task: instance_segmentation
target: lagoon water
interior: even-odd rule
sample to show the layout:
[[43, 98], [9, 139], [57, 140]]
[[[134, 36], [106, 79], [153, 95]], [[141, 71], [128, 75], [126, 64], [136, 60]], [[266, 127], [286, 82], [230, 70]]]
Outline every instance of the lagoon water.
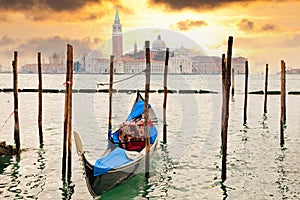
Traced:
[[[300, 199], [300, 95], [287, 95], [287, 121], [285, 131], [285, 147], [280, 147], [279, 127], [280, 107], [280, 95], [268, 95], [268, 114], [263, 114], [264, 95], [248, 95], [248, 121], [246, 126], [243, 125], [244, 83], [244, 75], [235, 75], [235, 95], [230, 101], [230, 113], [228, 135], [227, 179], [222, 185], [221, 178], [220, 124], [221, 114], [221, 75], [169, 75], [168, 80], [169, 89], [176, 90], [183, 89], [212, 90], [218, 94], [168, 94], [167, 116], [168, 126], [168, 143], [164, 146], [161, 142], [151, 165], [151, 179], [146, 183], [143, 174], [139, 174], [120, 186], [102, 195], [99, 199], [244, 199]], [[64, 101], [64, 93], [43, 93], [43, 122], [44, 144], [42, 148], [39, 147], [37, 123], [37, 111], [38, 93], [19, 93], [19, 107], [20, 129], [22, 153], [19, 159], [14, 156], [0, 157], [0, 199], [92, 199], [87, 189], [82, 168], [73, 142], [73, 161], [72, 182], [68, 185], [61, 180], [61, 171]], [[108, 120], [108, 93], [73, 93], [73, 130], [78, 131], [82, 138], [87, 158], [93, 163], [106, 147], [106, 136]], [[2, 128], [0, 134], [0, 140], [13, 144], [13, 118], [8, 118], [13, 110], [13, 94], [0, 92], [0, 124]], [[113, 127], [116, 128], [126, 118], [136, 94], [118, 93], [113, 93]], [[74, 88], [83, 89], [95, 89], [97, 83], [107, 83], [109, 75], [74, 74]], [[63, 89], [65, 78], [63, 74], [44, 74], [43, 79], [43, 88]], [[144, 89], [144, 75], [139, 75], [131, 79], [114, 85], [115, 89]], [[19, 88], [37, 88], [37, 74], [19, 74]], [[264, 75], [249, 75], [249, 91], [264, 90]], [[163, 93], [150, 93], [150, 101], [158, 116], [162, 119], [162, 109]], [[299, 91], [300, 85], [300, 75], [287, 75], [287, 91]], [[0, 74], [0, 88], [12, 88], [12, 74]], [[163, 89], [163, 75], [151, 75], [151, 89]], [[280, 75], [269, 75], [269, 90], [280, 90]], [[130, 75], [116, 75], [114, 80], [120, 80]], [[100, 89], [104, 89], [108, 86], [101, 86]]]

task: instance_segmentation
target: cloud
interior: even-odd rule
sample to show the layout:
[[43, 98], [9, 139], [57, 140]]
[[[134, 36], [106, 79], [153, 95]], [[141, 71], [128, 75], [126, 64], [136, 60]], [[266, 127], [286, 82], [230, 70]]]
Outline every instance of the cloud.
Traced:
[[[0, 54], [8, 59], [13, 55], [13, 51], [16, 50], [19, 52], [22, 57], [30, 58], [34, 59], [36, 55], [36, 52], [42, 52], [43, 57], [47, 57], [51, 56], [56, 52], [66, 52], [67, 44], [72, 44], [74, 51], [74, 60], [78, 59], [81, 55], [86, 54], [92, 51], [95, 46], [100, 42], [100, 38], [92, 38], [88, 37], [80, 39], [70, 39], [59, 36], [53, 36], [55, 37], [43, 38], [33, 38], [29, 40], [25, 41], [19, 45], [14, 49], [11, 47], [2, 48]], [[0, 44], [7, 44], [13, 42], [13, 40], [5, 36], [0, 39]]]
[[74, 58], [78, 57], [82, 54], [90, 52], [95, 45], [94, 40], [89, 37], [88, 37], [81, 39], [74, 39], [76, 40], [71, 39], [63, 38], [59, 36], [53, 36], [55, 37], [43, 39], [39, 38], [33, 39], [27, 42], [26, 49], [29, 49], [32, 45], [33, 44], [38, 44], [34, 47], [38, 50], [48, 52], [52, 52], [65, 51], [66, 47], [68, 43], [72, 45], [74, 49]]
[[124, 6], [123, 7], [120, 0], [113, 0], [115, 1], [107, 0], [0, 0], [0, 13], [1, 11], [0, 23], [8, 20], [11, 14], [20, 13], [26, 17], [24, 18], [34, 21], [39, 21], [52, 20], [62, 22], [87, 21], [99, 19], [111, 14], [111, 9], [107, 9], [107, 7], [111, 7], [119, 4], [123, 11], [129, 13], [128, 8], [123, 10]]
[[300, 46], [300, 33], [298, 34], [296, 34], [289, 38], [283, 38], [283, 42], [282, 40], [281, 45], [287, 48], [299, 48]]
[[254, 22], [247, 19], [242, 19], [237, 25], [239, 29], [245, 32], [259, 32], [274, 31], [276, 30], [276, 26], [272, 24], [268, 24], [258, 25], [254, 23]]
[[268, 3], [273, 2], [277, 3], [289, 1], [292, 2], [299, 2], [299, 0], [284, 0], [286, 1], [280, 0], [166, 0], [148, 0], [148, 4], [155, 7], [160, 7], [158, 6], [164, 5], [166, 9], [173, 10], [182, 10], [186, 9], [201, 10], [210, 10], [219, 8], [223, 8], [229, 5], [236, 4], [243, 5], [241, 6], [246, 6], [252, 3], [259, 2], [263, 2]]
[[271, 31], [276, 29], [275, 25], [271, 24], [266, 24], [262, 26], [261, 29], [263, 31]]
[[197, 1], [193, 0], [183, 0], [185, 1], [179, 0], [167, 0], [169, 1], [161, 0], [149, 0], [147, 1], [151, 4], [150, 5], [154, 6], [157, 4], [164, 5], [168, 8], [172, 10], [182, 10], [188, 8], [197, 10], [202, 9], [212, 9], [217, 8], [223, 6], [227, 4], [236, 3], [241, 3], [246, 4], [254, 1], [256, 0], [200, 0]]
[[55, 11], [62, 11], [66, 10], [73, 11], [81, 8], [89, 4], [94, 3], [99, 3], [99, 0], [42, 0], [23, 0], [19, 1], [13, 0], [0, 0], [1, 9], [4, 10], [12, 10], [16, 11], [25, 10], [32, 10], [33, 8], [48, 9]]
[[4, 46], [12, 44], [16, 41], [15, 40], [11, 38], [6, 35], [1, 38], [0, 39], [0, 46]]
[[253, 49], [254, 51], [260, 49], [265, 48], [276, 49], [274, 48], [285, 50], [295, 48], [299, 48], [300, 46], [300, 42], [299, 44], [300, 38], [300, 33], [299, 33], [289, 37], [284, 37], [280, 36], [274, 37], [265, 36], [249, 37], [237, 37], [235, 40], [236, 45], [244, 49]]
[[238, 25], [239, 28], [244, 31], [253, 31], [254, 29], [254, 22], [250, 21], [247, 19], [242, 19]]
[[188, 19], [184, 21], [180, 21], [176, 23], [176, 27], [180, 30], [185, 31], [189, 30], [195, 27], [207, 26], [208, 25], [205, 21], [201, 20], [192, 20]]
[[6, 16], [2, 15], [1, 17], [0, 15], [0, 23], [3, 22], [8, 22], [8, 20]]

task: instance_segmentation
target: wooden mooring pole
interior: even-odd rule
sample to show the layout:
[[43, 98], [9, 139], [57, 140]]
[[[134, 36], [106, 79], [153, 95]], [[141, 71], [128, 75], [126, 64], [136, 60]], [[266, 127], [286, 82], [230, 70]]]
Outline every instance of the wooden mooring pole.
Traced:
[[114, 57], [112, 54], [110, 57], [110, 74], [109, 91], [109, 114], [108, 131], [108, 143], [110, 146], [110, 141], [112, 129], [112, 101], [113, 85], [113, 81], [114, 65]]
[[229, 110], [229, 100], [230, 96], [231, 76], [231, 66], [232, 54], [233, 38], [231, 35], [228, 40], [227, 60], [225, 65], [225, 55], [222, 55], [222, 79], [223, 83], [222, 85], [223, 97], [223, 101], [222, 106], [223, 104], [222, 117], [222, 128], [221, 132], [222, 142], [222, 171], [221, 178], [223, 182], [226, 180], [226, 174], [227, 168], [226, 164], [227, 160], [227, 134], [228, 130]]
[[248, 70], [249, 72], [248, 67], [248, 61], [245, 61], [245, 90], [244, 94], [245, 92], [244, 103], [244, 123], [242, 124], [246, 125], [247, 123], [247, 107], [248, 91], [248, 72], [249, 74]]
[[166, 56], [165, 60], [164, 75], [164, 91], [163, 108], [163, 143], [166, 144], [167, 142], [167, 131], [166, 114], [167, 98], [167, 82], [168, 68], [169, 52], [169, 48], [166, 48]]
[[68, 64], [68, 58], [67, 61], [66, 74], [65, 91], [65, 99], [64, 116], [64, 127], [63, 144], [63, 149], [62, 166], [62, 178], [65, 179], [66, 177], [66, 172], [67, 152], [67, 146], [68, 128], [68, 114], [69, 96], [69, 88], [67, 83], [71, 80], [68, 79], [70, 79], [69, 74], [70, 74]]
[[222, 61], [221, 59], [222, 63], [222, 107], [221, 124], [221, 135], [222, 149], [223, 147], [223, 143], [224, 127], [225, 119], [226, 109], [225, 104], [226, 106], [226, 86], [227, 88], [226, 83], [226, 59], [225, 54], [222, 54]]
[[146, 59], [146, 75], [145, 92], [144, 111], [144, 125], [146, 138], [146, 147], [145, 166], [145, 177], [146, 179], [150, 178], [150, 154], [149, 156], [150, 150], [150, 135], [148, 127], [149, 113], [148, 105], [149, 99], [150, 81], [151, 66], [150, 57], [150, 43], [149, 41], [145, 41]]
[[232, 70], [232, 79], [231, 92], [233, 97], [235, 93], [235, 81], [234, 77], [235, 75], [235, 71], [233, 67]]
[[265, 83], [264, 98], [264, 113], [267, 113], [267, 100], [268, 86], [268, 64], [266, 64], [266, 70], [265, 74], [266, 72], [265, 77]]
[[283, 73], [283, 104], [284, 108], [283, 117], [283, 122], [285, 126], [286, 122], [286, 66], [285, 62], [283, 62], [284, 66]]
[[[62, 169], [62, 178], [65, 179], [66, 177], [66, 171], [67, 173], [67, 180], [70, 181], [72, 172], [71, 170], [72, 160], [72, 92], [73, 70], [73, 48], [69, 43], [67, 46], [67, 64], [66, 77], [65, 88], [66, 86], [65, 95], [65, 101], [64, 122], [64, 129], [63, 148]], [[65, 167], [67, 166], [68, 168]]]
[[69, 98], [68, 113], [69, 111], [68, 118], [68, 168], [67, 179], [70, 183], [72, 172], [72, 95], [73, 77], [73, 49], [72, 45], [68, 44], [67, 59], [67, 63], [69, 70], [70, 74], [69, 77], [70, 77], [68, 85], [69, 89], [69, 95], [68, 93]]
[[285, 74], [285, 63], [282, 59], [281, 61], [281, 109], [280, 126], [280, 144], [283, 148], [284, 144], [284, 126], [286, 122], [286, 101], [285, 94], [286, 96]]
[[41, 52], [38, 52], [37, 61], [38, 59], [38, 125], [39, 137], [40, 147], [44, 146], [43, 145], [43, 139], [42, 122], [42, 76], [41, 59]]
[[14, 137], [16, 148], [16, 153], [18, 157], [20, 154], [20, 129], [19, 125], [18, 106], [18, 68], [17, 64], [18, 60], [18, 53], [16, 50], [14, 53], [14, 59], [12, 63], [13, 69], [13, 82], [14, 100]]

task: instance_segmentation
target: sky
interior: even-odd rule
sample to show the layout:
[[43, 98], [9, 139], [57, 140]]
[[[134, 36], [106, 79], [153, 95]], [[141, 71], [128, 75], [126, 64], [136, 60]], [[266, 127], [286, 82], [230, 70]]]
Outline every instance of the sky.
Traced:
[[[155, 34], [161, 34], [162, 39], [169, 37], [159, 30], [165, 30], [177, 33], [196, 43], [207, 55], [220, 56], [227, 53], [228, 36], [233, 36], [233, 57], [241, 56], [246, 57], [249, 63], [250, 73], [264, 72], [266, 64], [269, 64], [270, 73], [280, 72], [280, 62], [284, 59], [287, 67], [300, 68], [300, 0], [173, 0], [62, 0], [0, 0], [0, 64], [5, 69], [10, 69], [14, 50], [19, 52], [19, 65], [36, 62], [36, 55], [38, 51], [42, 51], [42, 58], [45, 63], [54, 52], [66, 52], [67, 42], [74, 46], [74, 59], [79, 58], [82, 54], [87, 53], [111, 39], [112, 24], [114, 19], [116, 6], [117, 4], [125, 38], [127, 32], [142, 33], [136, 36], [128, 39], [133, 43], [137, 36], [143, 40], [153, 41], [157, 38], [143, 38], [148, 35], [142, 34], [149, 29], [154, 30]], [[186, 41], [180, 41], [184, 47]], [[178, 41], [175, 36], [174, 41]], [[139, 32], [135, 30], [144, 30]]]

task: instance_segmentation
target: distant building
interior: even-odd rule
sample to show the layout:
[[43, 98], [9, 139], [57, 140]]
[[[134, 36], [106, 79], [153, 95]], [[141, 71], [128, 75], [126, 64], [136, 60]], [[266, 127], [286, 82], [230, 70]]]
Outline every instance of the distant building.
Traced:
[[[182, 46], [179, 48], [170, 50], [169, 63], [169, 73], [182, 74], [189, 74], [193, 73], [206, 74], [221, 74], [221, 58], [214, 56], [192, 56], [189, 51], [189, 50]], [[118, 12], [118, 8], [117, 6], [113, 25], [112, 26], [112, 53], [115, 59], [114, 68], [114, 73], [137, 73], [142, 71], [146, 68], [145, 59], [145, 48], [138, 49], [136, 42], [133, 45], [133, 51], [123, 55], [123, 41], [122, 26]], [[156, 40], [152, 44], [150, 51], [151, 67], [151, 73], [164, 73], [166, 43], [159, 34]], [[85, 61], [85, 72], [90, 73], [109, 73], [109, 59], [97, 58], [98, 57], [90, 58]], [[237, 74], [244, 73], [244, 64], [246, 59], [241, 57], [232, 59], [232, 66]]]
[[179, 48], [174, 50], [169, 60], [169, 73], [179, 73], [188, 74], [193, 73], [193, 66], [190, 58], [189, 57], [189, 53], [187, 49], [182, 46]]
[[[221, 74], [221, 58], [216, 56], [206, 56], [193, 54], [186, 48], [183, 45], [178, 48], [169, 48], [169, 59], [168, 72], [174, 74]], [[145, 47], [139, 48], [138, 47], [136, 42], [133, 43], [133, 51], [123, 54], [123, 39], [122, 26], [118, 11], [118, 7], [116, 7], [114, 22], [112, 25], [112, 53], [114, 56], [114, 73], [138, 73], [142, 71], [146, 68], [145, 57]], [[74, 61], [74, 72], [93, 73], [109, 73], [110, 60], [107, 58], [101, 58], [99, 52], [92, 52], [87, 55], [87, 54], [81, 56], [78, 61]], [[165, 65], [166, 43], [159, 34], [156, 40], [153, 41], [150, 50], [151, 72], [154, 73], [163, 73]], [[43, 73], [66, 73], [66, 56], [64, 52], [54, 53], [49, 59], [49, 63], [45, 64], [42, 64], [42, 69]], [[244, 74], [244, 67], [246, 59], [242, 57], [232, 58], [232, 68], [235, 68], [235, 74]], [[26, 64], [20, 68], [20, 72], [25, 73], [37, 73], [37, 64]], [[0, 64], [0, 72], [2, 71], [2, 67]]]
[[196, 56], [192, 58], [193, 67], [193, 71], [194, 73], [203, 74], [220, 74], [221, 72], [221, 59], [220, 57], [212, 56]]
[[[43, 74], [44, 73], [66, 73], [66, 61], [65, 54], [62, 52], [58, 53], [52, 53], [54, 54], [50, 57], [49, 58], [49, 63], [42, 63], [41, 65]], [[37, 73], [37, 64], [26, 64], [22, 66], [21, 66], [19, 70], [19, 72], [24, 73]]]
[[232, 68], [234, 68], [235, 72], [235, 74], [244, 74], [245, 72], [245, 65], [246, 59], [243, 57], [235, 57], [233, 58], [232, 59]]
[[[66, 73], [66, 64], [59, 64], [50, 63], [46, 64], [41, 64], [42, 72], [43, 73], [52, 73], [50, 74], [59, 73]], [[26, 64], [22, 66], [21, 67], [19, 71], [21, 73], [38, 73], [37, 69], [38, 67], [38, 65], [36, 64]]]
[[115, 59], [119, 59], [123, 54], [123, 45], [122, 26], [120, 22], [119, 14], [118, 13], [118, 7], [117, 5], [115, 15], [114, 24], [112, 26], [112, 54], [113, 54]]

